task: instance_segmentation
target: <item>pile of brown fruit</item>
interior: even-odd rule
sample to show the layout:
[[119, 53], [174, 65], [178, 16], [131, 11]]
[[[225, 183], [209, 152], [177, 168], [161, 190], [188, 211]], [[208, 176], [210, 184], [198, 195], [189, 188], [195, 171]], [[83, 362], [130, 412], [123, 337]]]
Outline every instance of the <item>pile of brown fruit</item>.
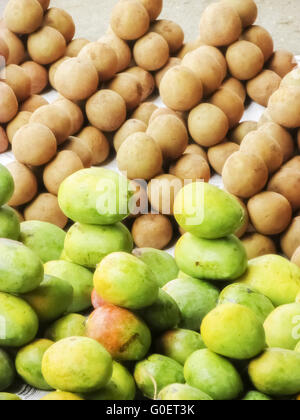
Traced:
[[[15, 192], [9, 204], [22, 212], [26, 220], [39, 219], [64, 227], [67, 222], [57, 203], [58, 188], [64, 179], [81, 168], [103, 163], [110, 154], [110, 135], [117, 155], [118, 166], [132, 180], [141, 179], [149, 181], [148, 190], [139, 192], [158, 214], [141, 215], [133, 220], [132, 233], [137, 247], [165, 248], [173, 237], [172, 203], [185, 180], [210, 180], [212, 171], [223, 175], [225, 188], [248, 206], [249, 218], [238, 236], [243, 238], [249, 258], [276, 251], [275, 239], [282, 234], [282, 249], [290, 258], [299, 245], [300, 216], [290, 224], [294, 213], [300, 210], [300, 160], [295, 154], [294, 138], [300, 123], [300, 79], [296, 64], [293, 54], [286, 51], [274, 51], [272, 36], [263, 28], [254, 24], [257, 17], [257, 7], [253, 0], [221, 0], [208, 6], [200, 20], [200, 39], [184, 44], [184, 33], [178, 24], [165, 19], [157, 20], [163, 8], [162, 0], [121, 0], [113, 9], [107, 33], [94, 42], [83, 39], [74, 39], [75, 26], [71, 16], [61, 9], [48, 8], [50, 1], [32, 0], [9, 0], [0, 28], [0, 53], [6, 60], [5, 78], [0, 83], [0, 152], [6, 151], [9, 141], [17, 161], [8, 165], [16, 184]], [[247, 97], [268, 108], [260, 122], [240, 122], [244, 114]], [[51, 105], [40, 95], [50, 84], [61, 96]], [[147, 100], [157, 88], [166, 108], [160, 108]], [[294, 260], [300, 260], [299, 250]], [[171, 206], [166, 205], [170, 197]]]

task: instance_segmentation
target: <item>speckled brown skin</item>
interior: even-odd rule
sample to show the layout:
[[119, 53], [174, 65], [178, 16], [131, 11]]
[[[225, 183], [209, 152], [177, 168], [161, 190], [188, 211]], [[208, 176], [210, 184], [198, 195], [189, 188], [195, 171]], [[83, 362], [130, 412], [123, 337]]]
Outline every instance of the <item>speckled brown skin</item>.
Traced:
[[104, 346], [114, 359], [121, 361], [140, 360], [147, 354], [151, 343], [151, 335], [147, 326], [131, 312], [125, 309], [113, 305], [105, 304], [93, 312], [88, 319], [86, 330], [87, 336], [94, 339]]

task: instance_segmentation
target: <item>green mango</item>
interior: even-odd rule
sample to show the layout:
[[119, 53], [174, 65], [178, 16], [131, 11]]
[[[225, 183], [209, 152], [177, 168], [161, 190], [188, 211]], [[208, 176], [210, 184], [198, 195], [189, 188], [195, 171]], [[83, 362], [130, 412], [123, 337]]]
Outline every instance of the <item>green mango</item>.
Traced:
[[21, 398], [14, 394], [6, 393], [0, 393], [0, 401], [21, 401]]
[[41, 401], [83, 401], [85, 400], [78, 395], [72, 393], [57, 391], [49, 394], [42, 398], [41, 397]]
[[248, 263], [246, 252], [240, 240], [233, 235], [226, 238], [214, 240], [202, 239], [196, 237], [187, 232], [178, 240], [175, 250], [175, 257], [178, 267], [185, 273], [193, 277], [208, 280], [225, 280], [232, 281], [240, 277], [246, 271]]
[[169, 329], [176, 327], [180, 323], [181, 317], [181, 313], [179, 308], [177, 304], [174, 299], [163, 290], [159, 288], [159, 293], [158, 298], [154, 304], [137, 312], [138, 314], [146, 323], [150, 329], [154, 333], [160, 333]]
[[248, 271], [237, 281], [248, 286], [249, 286], [256, 291], [264, 295], [270, 299], [275, 307], [295, 302], [297, 295], [300, 291], [300, 268], [279, 255], [267, 255], [251, 260], [249, 263]]
[[233, 400], [239, 397], [243, 392], [243, 382], [238, 372], [230, 362], [224, 358], [206, 349], [197, 351], [190, 356], [186, 362], [184, 368], [184, 373], [187, 384], [200, 390], [208, 395], [215, 400]]
[[14, 181], [12, 176], [6, 167], [1, 164], [0, 165], [0, 206], [4, 205], [4, 204], [8, 203], [13, 194], [14, 190]]
[[219, 299], [219, 305], [230, 303], [234, 303], [242, 305], [247, 307], [253, 311], [259, 318], [263, 323], [270, 313], [275, 309], [271, 301], [265, 296], [260, 293], [254, 291], [253, 289], [246, 285], [237, 283], [227, 286], [221, 293]]
[[251, 391], [246, 394], [246, 395], [243, 399], [243, 401], [271, 401], [272, 399], [267, 396], [266, 395], [256, 391]]
[[294, 351], [275, 348], [273, 349], [268, 349], [259, 357], [250, 362], [249, 367], [249, 372], [250, 378], [253, 384], [258, 391], [273, 397], [292, 396], [300, 393], [300, 353]]
[[46, 352], [43, 357], [42, 364], [42, 373], [47, 383], [55, 389], [62, 389], [66, 392], [77, 393], [91, 393], [97, 391], [107, 385], [112, 375], [112, 359], [110, 355], [104, 348], [104, 347], [94, 340], [86, 337], [71, 337], [62, 340], [52, 345]]
[[26, 300], [35, 311], [41, 323], [53, 322], [65, 313], [72, 303], [73, 299], [73, 287], [66, 281], [46, 274], [42, 283], [37, 289], [22, 296], [24, 300]]
[[47, 262], [44, 266], [45, 274], [62, 279], [69, 283], [73, 289], [73, 299], [66, 312], [68, 313], [79, 312], [83, 311], [91, 307], [91, 295], [93, 288], [93, 274], [87, 269], [76, 264], [70, 263], [66, 261], [58, 260]]
[[160, 392], [158, 396], [158, 400], [175, 401], [194, 401], [198, 400], [203, 401], [212, 401], [212, 398], [203, 392], [186, 384], [173, 384], [166, 387]]
[[133, 251], [133, 255], [140, 259], [149, 266], [155, 275], [158, 286], [162, 287], [170, 281], [177, 278], [179, 270], [176, 263], [174, 258], [169, 254], [167, 252], [151, 248], [142, 248], [140, 249], [136, 249]]
[[177, 279], [173, 280], [164, 286], [163, 290], [169, 294], [176, 302], [181, 312], [181, 321], [178, 327], [199, 331], [202, 320], [210, 311], [216, 307], [219, 295], [219, 290], [214, 286], [204, 281], [187, 277], [186, 279]]
[[293, 304], [283, 305], [276, 308], [269, 316], [266, 320], [264, 324], [266, 335], [266, 339], [268, 347], [273, 348], [279, 348], [283, 349], [294, 350], [298, 342], [300, 342], [300, 303], [295, 303]]
[[66, 216], [70, 218], [71, 220], [85, 224], [104, 225], [111, 225], [121, 221], [129, 215], [129, 201], [132, 194], [130, 190], [128, 180], [123, 176], [114, 171], [102, 168], [90, 168], [79, 171], [65, 179], [59, 188], [58, 199], [60, 207]]
[[134, 376], [137, 386], [144, 396], [151, 399], [156, 399], [158, 394], [167, 386], [176, 383], [184, 384], [183, 367], [174, 360], [162, 355], [154, 354], [146, 359], [136, 364]]
[[176, 196], [174, 207], [174, 214], [178, 223], [185, 231], [190, 233], [199, 238], [208, 239], [220, 239], [235, 233], [244, 225], [246, 216], [245, 211], [235, 197], [213, 185], [201, 181], [196, 183], [192, 183], [184, 187]]
[[36, 336], [39, 328], [38, 317], [30, 306], [23, 300], [10, 294], [0, 293], [0, 347], [20, 347], [25, 345], [32, 341]]
[[45, 338], [46, 338], [55, 342], [62, 340], [62, 339], [77, 336], [85, 336], [86, 324], [86, 319], [84, 316], [77, 314], [69, 314], [64, 316], [48, 327], [45, 333]]
[[96, 269], [94, 276], [94, 283], [96, 291], [106, 302], [129, 309], [135, 310], [144, 308], [153, 304], [157, 300], [159, 289], [152, 271], [144, 262], [133, 256], [122, 252], [113, 253], [103, 259]]
[[17, 354], [15, 363], [17, 372], [24, 382], [35, 388], [47, 391], [52, 389], [46, 382], [42, 374], [41, 368], [42, 364], [42, 360], [45, 353], [54, 343], [51, 341], [43, 339], [35, 341], [19, 350], [18, 354]]
[[91, 400], [98, 401], [96, 400], [111, 401], [130, 401], [134, 400], [136, 392], [136, 386], [133, 377], [127, 369], [122, 365], [114, 361], [113, 364], [113, 371], [111, 379], [106, 386], [92, 394], [87, 394], [83, 396], [87, 400]]
[[228, 358], [242, 360], [253, 358], [262, 352], [266, 346], [266, 340], [263, 325], [261, 321], [252, 310], [247, 307], [237, 304], [228, 303], [219, 306], [209, 313], [204, 319], [201, 326], [201, 335], [207, 348], [216, 353]]
[[87, 225], [76, 223], [69, 230], [66, 237], [64, 252], [67, 259], [79, 265], [95, 269], [98, 264], [108, 255], [114, 252], [124, 252], [131, 253], [133, 246], [133, 242], [132, 237], [128, 229], [121, 223], [109, 226], [103, 226]]
[[189, 356], [198, 350], [204, 349], [206, 347], [200, 334], [194, 331], [181, 329], [175, 329], [166, 332], [160, 337], [156, 340], [156, 346], [157, 352], [171, 358], [181, 364], [184, 365]]
[[40, 284], [42, 282], [44, 273], [43, 266], [38, 256], [28, 248], [21, 243], [7, 239], [0, 239], [0, 291], [15, 294], [20, 294], [29, 292], [37, 288]]
[[5, 238], [13, 240], [18, 240], [20, 236], [20, 224], [19, 219], [15, 211], [10, 207], [6, 205], [4, 205], [4, 206], [0, 208], [0, 238]]
[[[4, 350], [0, 349], [0, 391], [3, 391], [10, 387], [13, 383], [15, 378], [15, 371], [14, 366], [9, 356]], [[0, 336], [1, 338], [1, 333]]]
[[21, 232], [20, 241], [29, 248], [33, 251], [39, 256], [43, 263], [50, 261], [59, 259], [64, 247], [64, 244], [66, 233], [61, 229], [57, 226], [49, 223], [38, 221], [27, 221], [22, 223], [21, 224]]

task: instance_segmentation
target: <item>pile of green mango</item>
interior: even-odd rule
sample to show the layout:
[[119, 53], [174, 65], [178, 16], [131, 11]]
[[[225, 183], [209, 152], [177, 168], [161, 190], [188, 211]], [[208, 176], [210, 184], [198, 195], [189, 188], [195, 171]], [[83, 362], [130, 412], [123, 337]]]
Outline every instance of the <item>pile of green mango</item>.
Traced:
[[[18, 219], [13, 230], [9, 225], [6, 214], [0, 220], [0, 400], [20, 400], [12, 391], [17, 376], [27, 384], [45, 392], [44, 400], [130, 400], [146, 398], [157, 400], [251, 400], [296, 399], [300, 392], [300, 269], [279, 255], [268, 255], [248, 262], [244, 247], [234, 234], [244, 222], [244, 210], [235, 198], [211, 185], [199, 183], [190, 184], [181, 190], [175, 200], [174, 214], [180, 226], [187, 232], [176, 244], [175, 259], [166, 252], [149, 248], [133, 250], [131, 234], [122, 222], [127, 218], [131, 195], [128, 180], [116, 173], [99, 167], [80, 171], [66, 179], [61, 186], [58, 198], [62, 210], [74, 223], [67, 233], [50, 224], [36, 221], [20, 223]], [[0, 167], [0, 204], [4, 206], [13, 191], [13, 182], [5, 168]]]

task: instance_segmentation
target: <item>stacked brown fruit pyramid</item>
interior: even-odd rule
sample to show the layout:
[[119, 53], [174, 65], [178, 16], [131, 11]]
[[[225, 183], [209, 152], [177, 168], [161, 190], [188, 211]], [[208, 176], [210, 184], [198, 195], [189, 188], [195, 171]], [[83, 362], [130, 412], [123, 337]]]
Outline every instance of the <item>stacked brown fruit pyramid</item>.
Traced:
[[[161, 0], [122, 0], [113, 9], [107, 33], [94, 42], [83, 39], [74, 39], [75, 26], [71, 16], [61, 9], [49, 8], [49, 1], [25, 0], [9, 0], [0, 28], [0, 51], [7, 63], [5, 78], [1, 83], [0, 118], [0, 151], [5, 151], [10, 141], [17, 161], [8, 165], [16, 184], [15, 192], [9, 204], [22, 212], [26, 220], [39, 219], [64, 227], [67, 221], [58, 206], [56, 198], [60, 184], [66, 177], [82, 168], [103, 163], [109, 155], [111, 136], [117, 156], [118, 167], [132, 180], [139, 179], [149, 181], [147, 191], [139, 190], [146, 206], [150, 205], [156, 214], [141, 215], [129, 220], [136, 245], [140, 247], [148, 246], [163, 249], [173, 238], [173, 202], [176, 194], [186, 180], [210, 182], [212, 171], [222, 175], [226, 189], [248, 206], [249, 217], [244, 226], [237, 234], [244, 241], [249, 258], [276, 251], [277, 236], [283, 234], [281, 248], [290, 258], [300, 244], [298, 232], [298, 217], [291, 223], [293, 212], [299, 211], [300, 167], [294, 144], [295, 130], [299, 125], [299, 75], [294, 58], [288, 51], [274, 51], [272, 36], [263, 28], [256, 25], [257, 7], [253, 1], [224, 0], [211, 4], [201, 16], [199, 39], [184, 44], [184, 34], [179, 25], [166, 19], [158, 20], [163, 5]], [[261, 105], [269, 107], [259, 123], [249, 121], [241, 123], [248, 97]], [[40, 94], [48, 87], [48, 79], [61, 96], [51, 105]], [[157, 88], [166, 107], [161, 109], [147, 100]], [[27, 53], [32, 61], [26, 61]]]

